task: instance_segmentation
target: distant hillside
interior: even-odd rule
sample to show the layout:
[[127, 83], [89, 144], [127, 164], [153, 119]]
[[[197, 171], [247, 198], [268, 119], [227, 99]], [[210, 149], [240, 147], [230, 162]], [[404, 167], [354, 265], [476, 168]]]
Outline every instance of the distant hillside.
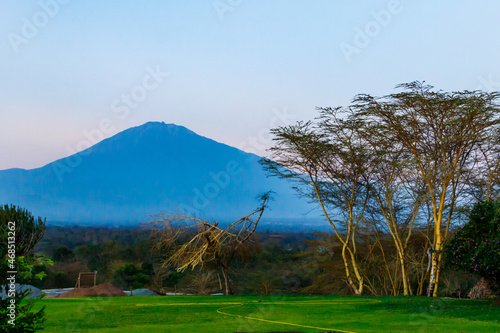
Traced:
[[256, 198], [259, 193], [272, 190], [278, 193], [265, 217], [275, 219], [300, 218], [312, 208], [305, 200], [298, 198], [288, 182], [274, 178], [267, 178], [258, 161], [260, 157], [198, 135], [185, 127], [157, 122], [151, 122], [124, 131], [78, 154], [51, 163], [41, 168], [29, 170], [15, 169], [0, 171], [0, 203], [13, 203], [27, 208], [37, 215], [46, 216], [50, 223], [91, 224], [134, 224], [149, 220], [148, 216], [165, 211], [195, 214], [200, 217], [230, 220], [248, 213], [257, 206]]

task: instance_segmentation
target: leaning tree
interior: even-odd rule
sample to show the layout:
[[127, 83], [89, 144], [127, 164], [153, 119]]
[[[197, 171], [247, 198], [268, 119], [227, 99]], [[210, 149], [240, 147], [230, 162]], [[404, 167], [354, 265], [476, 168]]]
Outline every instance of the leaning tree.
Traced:
[[193, 269], [198, 266], [205, 266], [220, 269], [224, 281], [225, 295], [233, 294], [229, 272], [231, 264], [237, 255], [244, 256], [248, 250], [248, 244], [254, 234], [264, 212], [271, 197], [271, 191], [260, 196], [261, 203], [256, 210], [232, 223], [224, 228], [216, 221], [211, 223], [191, 216], [179, 215], [173, 215], [165, 217], [160, 217], [146, 225], [152, 228], [152, 237], [155, 243], [155, 249], [162, 254], [166, 250], [172, 251], [162, 263], [162, 268], [172, 266], [181, 272], [189, 268]]
[[341, 245], [341, 251], [347, 283], [354, 294], [361, 295], [365, 289], [370, 289], [358, 260], [358, 231], [368, 202], [369, 190], [365, 181], [365, 175], [371, 167], [371, 155], [365, 140], [360, 134], [362, 124], [350, 116], [350, 110], [341, 108], [320, 108], [320, 116], [316, 122], [299, 122], [294, 125], [272, 129], [275, 145], [270, 150], [272, 154], [270, 159], [263, 159], [261, 162], [270, 175], [290, 180], [296, 184], [296, 189], [310, 200], [318, 204], [322, 214], [333, 229], [335, 235]]

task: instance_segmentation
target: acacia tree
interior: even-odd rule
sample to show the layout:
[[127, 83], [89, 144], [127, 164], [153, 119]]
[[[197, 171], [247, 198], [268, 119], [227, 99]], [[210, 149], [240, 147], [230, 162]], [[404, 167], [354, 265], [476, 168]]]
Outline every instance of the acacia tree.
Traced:
[[373, 156], [374, 166], [366, 176], [368, 186], [370, 190], [370, 199], [371, 222], [377, 231], [372, 233], [382, 252], [384, 251], [380, 239], [379, 227], [391, 237], [395, 248], [397, 257], [400, 279], [396, 276], [390, 279], [393, 285], [393, 294], [399, 294], [398, 280], [403, 284], [403, 295], [413, 294], [410, 285], [410, 277], [408, 271], [408, 258], [407, 253], [409, 244], [425, 194], [422, 183], [418, 181], [409, 170], [407, 161], [408, 157], [402, 146], [388, 139], [384, 132], [375, 126], [366, 126], [362, 132], [370, 146]]
[[465, 171], [468, 177], [468, 191], [477, 201], [489, 201], [498, 197], [500, 193], [500, 127], [498, 126], [492, 128], [487, 138], [482, 142], [480, 142], [471, 154], [471, 161], [467, 164], [467, 168]]
[[365, 172], [370, 166], [370, 157], [363, 138], [359, 135], [360, 123], [352, 117], [346, 119], [351, 110], [340, 108], [319, 108], [320, 115], [316, 123], [310, 122], [301, 122], [285, 127], [281, 127], [271, 130], [274, 136], [275, 146], [270, 149], [272, 154], [271, 159], [263, 159], [262, 164], [270, 175], [288, 179], [296, 183], [296, 188], [299, 192], [318, 204], [324, 217], [331, 226], [342, 247], [341, 251], [347, 283], [356, 295], [361, 295], [365, 287], [365, 278], [357, 258], [357, 233], [366, 208], [369, 192], [364, 181]]
[[463, 181], [463, 172], [473, 150], [488, 139], [489, 133], [498, 123], [499, 107], [497, 102], [499, 94], [476, 91], [450, 92], [433, 91], [431, 86], [416, 81], [411, 83], [398, 85], [397, 88], [404, 88], [402, 92], [379, 97], [362, 94], [355, 98], [355, 107], [358, 113], [365, 121], [383, 128], [388, 139], [404, 147], [411, 157], [412, 168], [426, 185], [432, 214], [433, 230], [430, 279], [427, 294], [431, 296], [437, 296], [443, 245], [446, 240], [457, 200], [457, 189]]
[[268, 192], [260, 196], [261, 204], [256, 210], [234, 222], [224, 229], [220, 227], [217, 221], [212, 223], [190, 216], [174, 215], [160, 218], [146, 224], [153, 228], [152, 236], [155, 240], [155, 249], [162, 253], [169, 248], [173, 250], [169, 256], [162, 264], [162, 269], [171, 265], [175, 267], [177, 271], [181, 272], [188, 268], [193, 269], [198, 266], [206, 266], [215, 268], [221, 271], [224, 282], [225, 294], [229, 295], [233, 293], [229, 275], [229, 269], [236, 255], [244, 256], [247, 251], [247, 244], [256, 230], [258, 224], [271, 198], [272, 192]]
[[[417, 81], [396, 86], [404, 91], [377, 98], [366, 94], [356, 96], [350, 108], [320, 108], [320, 115], [316, 122], [299, 122], [295, 125], [273, 129], [275, 145], [271, 150], [271, 160], [264, 160], [263, 164], [271, 174], [295, 181], [300, 192], [319, 204], [323, 214], [334, 230], [343, 247], [342, 253], [348, 284], [357, 295], [362, 293], [364, 283], [362, 272], [356, 258], [356, 238], [361, 224], [371, 217], [377, 227], [385, 225], [385, 231], [393, 238], [405, 295], [411, 293], [407, 269], [410, 260], [413, 268], [420, 268], [418, 294], [422, 292], [424, 282], [429, 279], [427, 295], [437, 296], [443, 247], [458, 212], [470, 202], [471, 196], [464, 190], [470, 190], [475, 182], [484, 184], [486, 197], [490, 197], [498, 185], [500, 165], [498, 132], [499, 120], [498, 93], [487, 93], [479, 91], [448, 92], [434, 91], [432, 86]], [[415, 225], [424, 230], [418, 234], [426, 239], [421, 255], [407, 253]], [[422, 272], [426, 252], [429, 256], [429, 272]], [[482, 172], [473, 172], [478, 165]]]
[[[271, 150], [273, 160], [263, 160], [264, 167], [273, 175], [295, 181], [300, 192], [319, 204], [323, 214], [332, 227], [342, 246], [341, 250], [347, 282], [355, 294], [362, 294], [364, 286], [375, 294], [375, 289], [371, 284], [371, 279], [366, 277], [357, 257], [358, 253], [356, 243], [362, 235], [360, 227], [367, 228], [368, 234], [377, 236], [374, 244], [381, 252], [392, 286], [393, 294], [399, 294], [399, 284], [402, 283], [404, 295], [411, 294], [407, 269], [407, 251], [412, 233], [425, 193], [423, 186], [409, 169], [406, 160], [405, 151], [401, 145], [396, 145], [383, 133], [383, 129], [368, 123], [355, 112], [355, 108], [320, 108], [320, 115], [315, 122], [301, 123], [291, 126], [273, 129], [276, 144]], [[377, 237], [381, 233], [390, 235], [395, 246], [398, 264], [394, 274], [402, 276], [393, 279], [381, 240]]]

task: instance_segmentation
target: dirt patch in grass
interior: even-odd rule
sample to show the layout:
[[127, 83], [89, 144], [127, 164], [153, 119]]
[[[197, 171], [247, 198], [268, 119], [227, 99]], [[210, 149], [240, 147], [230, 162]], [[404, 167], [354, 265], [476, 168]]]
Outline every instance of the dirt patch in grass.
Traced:
[[62, 298], [85, 297], [108, 297], [127, 296], [122, 290], [116, 287], [109, 283], [98, 285], [94, 287], [88, 288], [80, 288], [74, 289], [59, 295], [54, 298]]

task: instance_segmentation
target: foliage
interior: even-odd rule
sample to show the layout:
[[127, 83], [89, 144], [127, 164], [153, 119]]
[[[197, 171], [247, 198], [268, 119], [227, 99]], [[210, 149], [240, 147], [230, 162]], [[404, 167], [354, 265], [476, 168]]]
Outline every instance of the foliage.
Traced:
[[[315, 120], [273, 129], [274, 143], [271, 159], [263, 159], [262, 163], [270, 174], [292, 181], [301, 195], [316, 203], [342, 246], [340, 253], [344, 262], [346, 279], [352, 290], [359, 295], [366, 290], [375, 295], [378, 291], [371, 276], [363, 271], [362, 255], [358, 250], [362, 239], [381, 252], [371, 263], [383, 267], [378, 280], [390, 280], [394, 293], [398, 294], [401, 287], [404, 295], [421, 294], [423, 284], [428, 281], [427, 296], [438, 296], [443, 246], [459, 211], [476, 195], [494, 196], [500, 168], [498, 130], [500, 123], [500, 94], [477, 91], [444, 92], [422, 82], [416, 81], [395, 86], [402, 91], [380, 97], [363, 94], [356, 96], [351, 106], [319, 108], [319, 115]], [[416, 226], [423, 230], [426, 241], [417, 254], [410, 243]], [[386, 253], [379, 238], [389, 234], [393, 242], [390, 253]], [[419, 280], [417, 290], [412, 290], [411, 273], [417, 274]], [[430, 274], [422, 269], [428, 253], [430, 264]], [[389, 259], [397, 256], [397, 266]], [[479, 184], [481, 191], [472, 190]], [[411, 272], [418, 267], [419, 271]]]
[[189, 279], [189, 290], [193, 291], [196, 295], [207, 295], [213, 293], [217, 290], [218, 280], [219, 280], [216, 274], [212, 271], [204, 271], [199, 269], [194, 272]]
[[71, 250], [64, 246], [59, 246], [54, 253], [53, 258], [54, 262], [66, 262], [74, 260], [75, 256], [72, 250]]
[[[0, 207], [0, 255], [1, 259], [0, 268], [0, 278], [3, 284], [7, 280], [8, 271], [13, 271], [11, 263], [18, 273], [15, 283], [26, 284], [34, 279], [43, 279], [46, 275], [44, 271], [37, 272], [33, 270], [36, 265], [47, 264], [51, 264], [53, 262], [43, 256], [32, 256], [30, 253], [36, 244], [43, 236], [45, 229], [45, 221], [40, 217], [36, 218], [27, 210], [13, 205]], [[44, 306], [36, 312], [32, 312], [35, 300], [40, 300], [43, 296], [25, 301], [25, 297], [28, 296], [28, 292], [16, 293], [15, 297], [2, 300], [0, 305], [0, 327], [3, 332], [34, 332], [38, 330], [43, 330], [42, 325], [45, 320]], [[8, 261], [9, 248], [8, 237], [10, 236], [15, 238], [15, 261]], [[7, 316], [9, 312], [8, 306], [11, 304], [11, 300], [15, 302], [15, 309], [16, 315], [15, 322], [15, 326], [9, 324], [8, 320], [12, 319]], [[10, 222], [15, 222], [15, 229]]]
[[181, 280], [185, 274], [185, 272], [179, 272], [176, 270], [169, 270], [165, 276], [162, 282], [165, 287], [175, 287]]
[[[255, 211], [237, 220], [225, 228], [220, 227], [217, 221], [210, 223], [193, 217], [176, 215], [158, 219], [146, 225], [153, 227], [152, 236], [156, 241], [155, 250], [161, 253], [167, 248], [174, 248], [173, 252], [162, 264], [161, 269], [173, 265], [179, 272], [189, 268], [193, 269], [197, 267], [209, 266], [213, 270], [221, 270], [223, 276], [226, 295], [232, 294], [231, 281], [228, 275], [228, 271], [237, 253], [243, 258], [248, 252], [247, 246], [256, 230], [258, 224], [261, 219], [268, 202], [271, 198], [271, 191], [260, 195], [261, 204]], [[179, 239], [188, 238], [183, 244], [178, 244]]]
[[346, 279], [354, 293], [361, 295], [365, 287], [363, 272], [360, 270], [356, 243], [359, 229], [367, 204], [369, 192], [364, 179], [370, 163], [369, 149], [366, 140], [360, 135], [361, 127], [359, 122], [352, 117], [352, 111], [340, 108], [321, 108], [319, 117], [316, 122], [299, 122], [294, 125], [273, 129], [275, 146], [271, 148], [273, 154], [270, 159], [263, 159], [262, 163], [264, 167], [271, 175], [290, 180], [295, 184], [299, 193], [317, 204], [326, 221], [332, 228], [342, 247], [341, 255], [344, 262]]
[[[43, 298], [44, 294], [40, 295], [35, 298], [27, 299], [26, 298], [31, 292], [27, 291], [16, 293], [15, 298], [6, 298], [0, 301], [0, 327], [2, 332], [8, 333], [12, 333], [35, 332], [43, 329], [42, 324], [46, 321], [45, 314], [45, 305], [36, 311], [33, 311], [35, 303]], [[11, 300], [15, 300], [15, 325], [11, 325], [8, 320], [12, 319], [8, 316], [10, 309], [8, 307], [12, 305]], [[27, 265], [25, 260], [22, 260], [17, 263], [17, 268], [19, 272], [28, 272], [31, 268]], [[34, 277], [42, 278], [44, 275], [39, 275]]]
[[127, 263], [114, 272], [113, 279], [113, 283], [122, 288], [126, 289], [126, 290], [142, 288], [148, 285], [150, 281], [148, 275], [141, 270], [137, 268], [135, 264], [131, 263]]
[[499, 291], [500, 285], [500, 200], [495, 201], [487, 201], [479, 202], [474, 206], [469, 215], [469, 220], [465, 225], [458, 229], [453, 238], [450, 240], [445, 249], [446, 264], [450, 267], [456, 267], [471, 272], [476, 273], [485, 278], [492, 290]]
[[[353, 107], [361, 120], [367, 123], [373, 130], [369, 134], [383, 137], [385, 142], [390, 142], [395, 147], [401, 147], [404, 153], [399, 160], [410, 162], [408, 170], [417, 176], [417, 183], [422, 182], [426, 187], [424, 206], [431, 212], [429, 222], [432, 232], [428, 235], [430, 239], [431, 266], [427, 296], [437, 296], [442, 258], [442, 252], [457, 206], [467, 200], [471, 191], [467, 191], [472, 184], [482, 183], [487, 184], [486, 188], [490, 189], [495, 177], [491, 177], [499, 167], [494, 158], [497, 147], [492, 136], [500, 123], [499, 92], [490, 93], [478, 91], [444, 92], [422, 82], [416, 81], [398, 85], [404, 91], [381, 97], [374, 97], [364, 94], [356, 96]], [[483, 166], [483, 172], [473, 174], [471, 166]], [[471, 154], [477, 151], [481, 154]]]
[[[261, 232], [257, 231], [243, 257], [236, 255], [232, 263], [230, 272], [233, 290], [237, 294], [308, 294], [327, 295], [331, 294], [350, 295], [352, 292], [345, 280], [343, 260], [339, 255], [342, 247], [333, 234], [293, 232], [280, 232], [272, 230]], [[49, 288], [74, 287], [79, 272], [89, 271], [86, 257], [81, 255], [88, 247], [104, 249], [109, 240], [117, 243], [113, 246], [108, 246], [107, 256], [100, 256], [106, 263], [100, 265], [109, 265], [106, 277], [98, 271], [98, 283], [112, 281], [114, 272], [127, 263], [132, 263], [144, 274], [148, 275], [151, 287], [165, 292], [194, 293], [204, 289], [199, 269], [178, 272], [171, 267], [161, 268], [161, 264], [172, 252], [166, 251], [160, 256], [145, 250], [154, 244], [148, 239], [150, 234], [140, 229], [125, 228], [118, 231], [114, 228], [99, 228], [99, 237], [94, 244], [82, 245], [84, 240], [94, 239], [96, 228], [68, 227], [48, 227], [43, 239], [57, 239], [64, 234], [64, 245], [77, 254], [74, 261], [66, 262], [57, 262], [49, 267], [33, 266], [33, 275], [43, 271], [48, 275], [42, 280], [37, 280], [29, 283], [41, 289]], [[358, 245], [358, 251], [360, 264], [376, 295], [394, 295], [392, 282], [386, 273], [384, 258], [379, 245], [369, 241], [377, 237], [366, 232]], [[425, 230], [417, 228], [411, 237], [408, 248], [410, 284], [413, 290], [417, 290], [421, 284], [421, 273], [426, 272], [428, 261], [422, 263], [420, 255], [426, 243]], [[458, 288], [465, 294], [475, 283], [475, 278], [462, 271], [445, 271], [442, 281], [442, 295], [449, 295]], [[393, 243], [389, 235], [382, 232], [379, 237], [395, 287], [402, 291], [398, 273]], [[215, 270], [221, 276], [213, 275], [208, 286], [209, 292], [220, 292], [219, 286], [224, 282], [219, 270]], [[202, 270], [214, 267], [208, 264]], [[50, 253], [50, 248], [44, 246], [40, 249], [46, 249]], [[181, 244], [190, 238], [180, 239]], [[78, 246], [78, 250], [70, 245]]]

